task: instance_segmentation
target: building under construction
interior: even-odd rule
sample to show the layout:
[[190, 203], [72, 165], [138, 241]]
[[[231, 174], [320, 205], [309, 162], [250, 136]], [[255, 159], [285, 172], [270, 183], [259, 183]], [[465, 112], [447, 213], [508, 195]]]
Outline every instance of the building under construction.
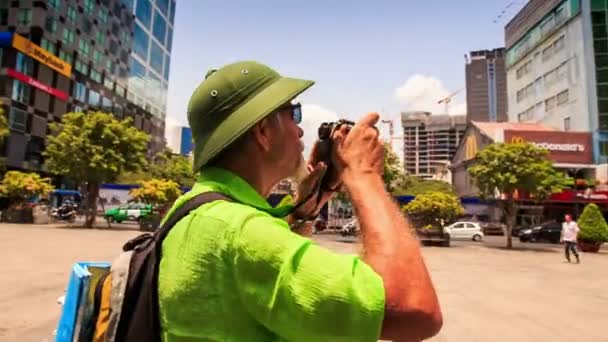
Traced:
[[401, 116], [403, 131], [403, 142], [404, 166], [405, 170], [408, 174], [427, 179], [435, 178], [442, 170], [446, 170], [464, 134], [466, 126], [466, 115], [432, 115], [428, 112], [402, 112]]

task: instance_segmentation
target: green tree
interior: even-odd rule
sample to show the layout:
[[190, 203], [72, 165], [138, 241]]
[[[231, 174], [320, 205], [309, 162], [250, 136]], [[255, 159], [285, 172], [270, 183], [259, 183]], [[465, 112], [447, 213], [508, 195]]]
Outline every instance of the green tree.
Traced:
[[[8, 126], [7, 120], [4, 114], [4, 109], [1, 102], [0, 103], [0, 148], [4, 147], [5, 142], [5, 138], [9, 135], [10, 132]], [[0, 170], [4, 171], [5, 163], [5, 158], [1, 157], [3, 158], [0, 158]]]
[[22, 204], [30, 198], [38, 196], [43, 197], [47, 197], [54, 188], [51, 184], [49, 178], [41, 178], [39, 174], [35, 173], [27, 173], [16, 171], [8, 171], [5, 175], [0, 184], [0, 196], [8, 198], [11, 204]]
[[158, 179], [151, 179], [153, 180], [139, 182], [140, 186], [139, 188], [132, 189], [129, 194], [136, 200], [145, 203], [150, 204], [156, 207], [162, 215], [166, 211], [167, 207], [173, 203], [182, 193], [180, 189], [179, 184], [172, 180]]
[[399, 158], [392, 148], [391, 144], [385, 142], [384, 147], [383, 178], [386, 188], [389, 193], [393, 193], [399, 186], [403, 182], [404, 178], [404, 174], [402, 165]]
[[132, 125], [132, 119], [117, 120], [112, 114], [100, 112], [90, 112], [86, 113], [70, 113], [64, 114], [60, 123], [54, 123], [49, 126], [53, 134], [48, 137], [49, 142], [44, 153], [47, 168], [53, 173], [66, 176], [78, 183], [82, 187], [86, 185], [87, 206], [85, 227], [92, 227], [95, 221], [97, 210], [97, 201], [99, 193], [99, 184], [115, 181], [119, 175], [125, 171], [136, 171], [146, 165], [146, 153], [149, 136]]
[[170, 149], [166, 149], [156, 154], [154, 161], [150, 168], [150, 172], [154, 178], [158, 178], [172, 180], [182, 186], [190, 187], [195, 183], [197, 174], [193, 170], [192, 162], [188, 157], [181, 155], [172, 153]]
[[147, 181], [153, 179], [163, 179], [172, 180], [182, 186], [188, 187], [192, 187], [196, 180], [197, 175], [192, 168], [192, 161], [187, 157], [182, 155], [174, 154], [168, 149], [164, 150], [156, 154], [151, 163], [146, 167], [146, 171], [140, 170], [133, 172], [125, 172], [118, 177], [117, 181], [126, 184], [135, 184], [141, 181]]
[[428, 180], [420, 178], [415, 176], [408, 175], [403, 178], [401, 183], [398, 188], [394, 192], [394, 194], [399, 195], [411, 195], [415, 196], [421, 194], [433, 191], [437, 192], [454, 193], [452, 185], [446, 182], [438, 180]]
[[578, 237], [581, 241], [591, 243], [597, 243], [608, 242], [608, 225], [599, 208], [596, 204], [591, 203], [586, 205], [582, 213], [577, 222], [580, 228], [580, 231]]
[[542, 200], [551, 194], [559, 191], [572, 184], [572, 180], [568, 177], [554, 168], [551, 161], [547, 159], [548, 151], [528, 143], [519, 143], [513, 144], [495, 143], [486, 147], [476, 155], [475, 164], [468, 169], [474, 183], [480, 191], [480, 195], [485, 198], [495, 198], [499, 201], [507, 226], [507, 247], [512, 249], [512, 236], [511, 232], [516, 219], [516, 194], [526, 193], [535, 199]]
[[430, 227], [438, 228], [443, 224], [452, 222], [459, 216], [464, 214], [464, 210], [457, 196], [450, 193], [431, 191], [426, 193], [420, 194], [413, 200], [406, 205], [402, 207], [402, 211], [404, 211], [417, 226]]

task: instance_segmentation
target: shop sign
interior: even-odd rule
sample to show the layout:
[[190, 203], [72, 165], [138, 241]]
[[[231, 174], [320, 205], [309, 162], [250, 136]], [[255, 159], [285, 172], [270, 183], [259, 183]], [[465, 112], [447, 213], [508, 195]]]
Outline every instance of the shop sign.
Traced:
[[17, 34], [14, 34], [12, 44], [14, 48], [44, 64], [67, 77], [71, 77], [71, 70], [72, 66], [36, 44]]
[[39, 81], [29, 76], [12, 69], [7, 68], [7, 75], [29, 85], [39, 89], [52, 95], [60, 99], [60, 100], [67, 101], [69, 97], [65, 92], [42, 83]]

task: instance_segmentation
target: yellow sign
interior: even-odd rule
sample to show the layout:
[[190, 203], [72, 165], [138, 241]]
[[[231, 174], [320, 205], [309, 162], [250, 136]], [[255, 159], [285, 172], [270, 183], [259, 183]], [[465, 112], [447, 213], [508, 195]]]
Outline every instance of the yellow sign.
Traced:
[[466, 140], [465, 143], [465, 156], [466, 160], [474, 159], [477, 153], [477, 144], [476, 137], [473, 135], [469, 135]]
[[12, 43], [13, 47], [55, 70], [67, 77], [71, 77], [71, 70], [72, 66], [36, 44], [17, 34], [14, 34]]

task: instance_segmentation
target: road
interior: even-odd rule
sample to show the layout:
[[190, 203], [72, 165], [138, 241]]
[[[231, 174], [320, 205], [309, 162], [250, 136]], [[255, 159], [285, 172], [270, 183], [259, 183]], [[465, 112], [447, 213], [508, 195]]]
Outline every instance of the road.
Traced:
[[[605, 327], [608, 307], [608, 245], [598, 254], [584, 254], [580, 265], [564, 263], [560, 245], [530, 244], [515, 243], [515, 251], [502, 250], [503, 238], [488, 237], [483, 243], [455, 242], [451, 248], [425, 247], [423, 253], [437, 289], [445, 319], [444, 328], [432, 341], [535, 341], [539, 340], [558, 341], [608, 341], [608, 331]], [[0, 249], [2, 257], [0, 263], [0, 341], [52, 341], [52, 333], [60, 313], [56, 300], [64, 291], [71, 265], [78, 260], [112, 260], [125, 241], [139, 233], [134, 225], [123, 225], [116, 230], [95, 229], [59, 228], [55, 226], [36, 226], [0, 224]], [[316, 235], [315, 239], [320, 245], [344, 253], [356, 253], [360, 245], [352, 238], [344, 239], [335, 235]]]

